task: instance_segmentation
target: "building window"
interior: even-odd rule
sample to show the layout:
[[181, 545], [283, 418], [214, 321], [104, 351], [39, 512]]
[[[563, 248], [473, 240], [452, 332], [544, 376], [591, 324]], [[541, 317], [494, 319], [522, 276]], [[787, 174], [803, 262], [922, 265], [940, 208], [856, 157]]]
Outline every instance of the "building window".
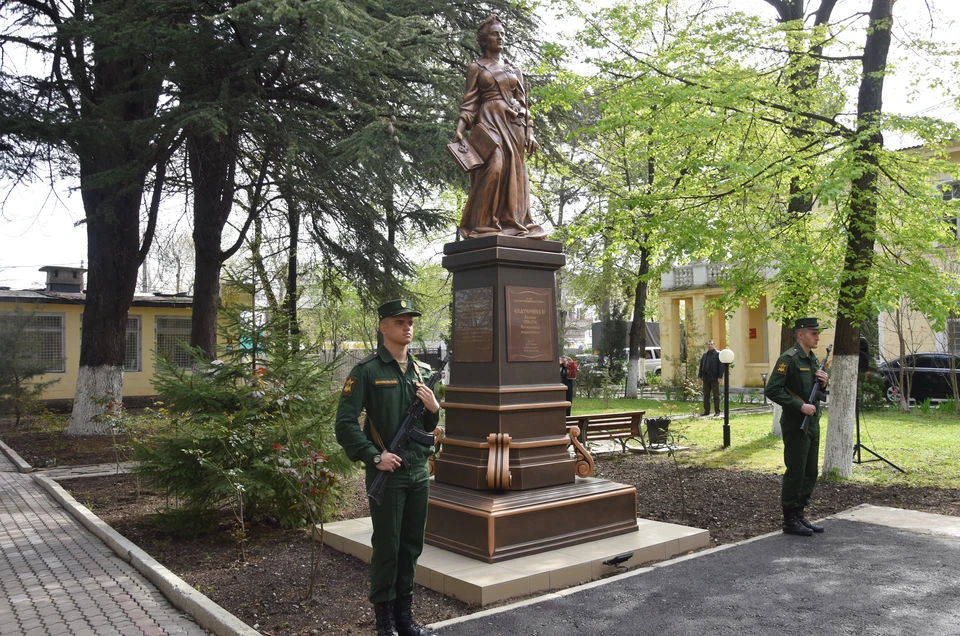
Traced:
[[951, 203], [955, 213], [944, 217], [944, 222], [952, 233], [960, 239], [960, 181], [953, 181], [940, 184], [941, 191], [943, 200]]
[[158, 316], [156, 320], [156, 349], [158, 356], [163, 356], [170, 360], [177, 367], [189, 367], [193, 365], [193, 361], [186, 348], [189, 343], [191, 332], [191, 317], [182, 317]]
[[947, 347], [947, 353], [960, 354], [960, 318], [951, 318], [947, 320], [947, 327], [946, 332], [948, 340]]
[[41, 313], [35, 314], [11, 314], [0, 315], [0, 330], [5, 332], [20, 331], [20, 341], [31, 347], [28, 358], [44, 364], [47, 373], [65, 373], [65, 315]]
[[955, 181], [953, 182], [947, 182], [941, 184], [942, 197], [944, 201], [960, 200], [960, 181]]
[[138, 372], [142, 370], [141, 349], [141, 316], [127, 316], [125, 348], [124, 372]]

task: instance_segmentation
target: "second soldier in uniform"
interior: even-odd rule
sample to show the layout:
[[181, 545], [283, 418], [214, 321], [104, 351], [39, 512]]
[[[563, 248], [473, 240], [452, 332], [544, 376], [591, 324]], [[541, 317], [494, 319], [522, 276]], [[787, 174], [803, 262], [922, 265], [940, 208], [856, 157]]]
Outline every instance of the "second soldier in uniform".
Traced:
[[[813, 351], [818, 345], [820, 327], [816, 318], [803, 318], [795, 321], [794, 329], [797, 343], [778, 358], [766, 387], [766, 396], [782, 407], [781, 426], [783, 436], [785, 472], [782, 479], [781, 499], [784, 519], [783, 532], [796, 535], [809, 536], [816, 532], [823, 532], [823, 528], [812, 524], [804, 517], [804, 509], [808, 504], [817, 481], [820, 432], [820, 407], [807, 402], [816, 381], [826, 388], [828, 377], [826, 372], [820, 370], [817, 358]], [[806, 428], [800, 429], [805, 416], [809, 416]]]

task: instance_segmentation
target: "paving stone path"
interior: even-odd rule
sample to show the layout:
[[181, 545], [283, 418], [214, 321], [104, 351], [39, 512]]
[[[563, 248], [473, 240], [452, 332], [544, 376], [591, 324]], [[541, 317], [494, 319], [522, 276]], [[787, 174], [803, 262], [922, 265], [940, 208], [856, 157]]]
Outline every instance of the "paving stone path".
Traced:
[[159, 591], [101, 541], [84, 528], [27, 475], [17, 473], [14, 465], [0, 451], [0, 636], [75, 636], [202, 635], [208, 633], [170, 604]]

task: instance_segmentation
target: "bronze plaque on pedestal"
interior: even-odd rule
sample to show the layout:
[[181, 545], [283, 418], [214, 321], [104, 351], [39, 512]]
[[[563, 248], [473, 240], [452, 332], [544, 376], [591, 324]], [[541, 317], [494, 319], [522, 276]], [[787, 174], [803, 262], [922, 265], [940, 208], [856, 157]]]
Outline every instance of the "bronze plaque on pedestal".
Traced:
[[556, 340], [554, 328], [556, 318], [553, 305], [553, 289], [547, 288], [519, 287], [505, 286], [507, 326], [507, 362], [534, 362], [555, 361], [554, 344]]
[[493, 287], [456, 290], [454, 304], [454, 336], [453, 349], [455, 362], [492, 362], [494, 358], [494, 328]]

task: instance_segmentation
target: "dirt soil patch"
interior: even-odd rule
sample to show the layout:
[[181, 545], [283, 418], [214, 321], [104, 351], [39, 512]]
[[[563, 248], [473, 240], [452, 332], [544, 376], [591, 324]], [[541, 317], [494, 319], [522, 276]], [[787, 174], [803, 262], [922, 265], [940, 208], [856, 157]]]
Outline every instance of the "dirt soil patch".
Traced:
[[110, 463], [129, 460], [128, 439], [124, 436], [84, 436], [68, 437], [64, 436], [69, 420], [69, 416], [59, 414], [41, 425], [31, 418], [17, 426], [14, 419], [10, 417], [0, 418], [0, 438], [30, 465], [37, 469]]
[[[268, 524], [254, 524], [249, 533], [245, 562], [240, 562], [231, 531], [231, 516], [225, 514], [218, 532], [195, 538], [175, 538], [161, 530], [153, 516], [169, 503], [159, 492], [144, 487], [138, 493], [136, 477], [130, 475], [65, 480], [62, 484], [100, 517], [207, 596], [264, 634], [280, 635], [373, 633], [374, 617], [367, 599], [368, 566], [360, 560], [324, 547], [321, 552], [319, 586], [314, 600], [304, 600], [309, 574], [311, 542], [303, 530], [283, 530]], [[597, 476], [638, 487], [639, 517], [709, 529], [713, 545], [733, 542], [780, 529], [779, 475], [682, 466], [678, 469], [669, 458], [634, 454], [616, 454], [596, 459]], [[818, 484], [808, 516], [815, 519], [865, 503], [960, 516], [960, 489], [950, 489], [873, 486], [831, 482]], [[414, 610], [421, 623], [430, 623], [474, 612], [480, 609], [429, 590], [417, 588]], [[336, 521], [369, 515], [360, 476], [349, 481]], [[38, 441], [5, 433], [0, 437], [24, 457], [44, 456]], [[79, 450], [87, 444], [71, 442], [81, 463], [93, 463], [94, 453]], [[113, 462], [112, 443], [100, 448], [105, 462]], [[63, 466], [66, 455], [61, 453], [57, 463]]]

